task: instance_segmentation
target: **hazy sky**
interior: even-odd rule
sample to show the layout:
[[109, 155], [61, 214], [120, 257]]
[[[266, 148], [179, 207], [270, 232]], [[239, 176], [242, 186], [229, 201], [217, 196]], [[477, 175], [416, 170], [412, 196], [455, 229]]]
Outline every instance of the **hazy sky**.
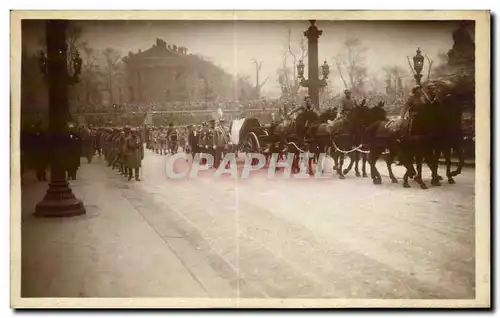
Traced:
[[[146, 50], [156, 42], [156, 38], [161, 38], [168, 43], [187, 47], [189, 53], [200, 54], [211, 59], [214, 63], [232, 74], [243, 73], [255, 78], [255, 70], [252, 62], [253, 58], [263, 62], [261, 78], [270, 77], [263, 89], [267, 91], [280, 91], [277, 82], [276, 69], [282, 65], [283, 56], [286, 49], [288, 26], [292, 31], [292, 39], [296, 52], [300, 52], [298, 44], [309, 24], [307, 21], [131, 21], [78, 21], [84, 31], [83, 38], [93, 47], [99, 49], [113, 47], [120, 50], [124, 56], [130, 51]], [[432, 59], [437, 59], [438, 52], [445, 52], [453, 46], [451, 34], [458, 22], [449, 21], [317, 21], [316, 25], [324, 32], [319, 41], [319, 60], [321, 64], [325, 58], [330, 63], [332, 85], [337, 91], [343, 87], [337, 74], [334, 59], [342, 49], [345, 38], [358, 37], [367, 49], [366, 62], [370, 74], [382, 78], [383, 74], [381, 68], [387, 65], [399, 65], [410, 73], [406, 56], [414, 56], [417, 46]], [[31, 27], [25, 28], [23, 34], [25, 40], [33, 43], [38, 42], [42, 32], [33, 23]]]

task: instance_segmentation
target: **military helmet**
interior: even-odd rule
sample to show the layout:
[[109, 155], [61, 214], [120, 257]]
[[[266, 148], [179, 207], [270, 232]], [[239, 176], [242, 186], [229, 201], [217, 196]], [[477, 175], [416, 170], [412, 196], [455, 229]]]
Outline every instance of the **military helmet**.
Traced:
[[348, 95], [346, 94], [351, 94], [351, 91], [349, 89], [345, 89], [344, 92], [344, 94]]

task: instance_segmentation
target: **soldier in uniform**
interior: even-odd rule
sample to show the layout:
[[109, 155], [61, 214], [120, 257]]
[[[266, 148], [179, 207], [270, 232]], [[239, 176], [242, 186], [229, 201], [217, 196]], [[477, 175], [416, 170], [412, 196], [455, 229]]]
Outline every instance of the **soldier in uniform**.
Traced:
[[167, 133], [165, 127], [162, 126], [160, 129], [158, 137], [160, 145], [160, 154], [162, 155], [166, 155], [167, 153]]
[[130, 134], [130, 127], [126, 125], [120, 133], [120, 136], [118, 140], [118, 147], [117, 145], [118, 153], [119, 171], [123, 176], [127, 176], [127, 170], [125, 164], [126, 159], [125, 148], [126, 140], [126, 136]]
[[168, 128], [166, 132], [169, 146], [169, 149], [166, 151], [169, 152], [171, 148], [174, 152], [177, 149], [172, 149], [175, 148], [177, 144], [178, 147], [178, 133], [176, 129], [174, 128], [174, 124], [172, 123], [170, 123]]
[[194, 156], [197, 152], [198, 154], [198, 134], [197, 127], [195, 126], [190, 126], [192, 125], [188, 126], [188, 141], [189, 149], [194, 159]]
[[412, 113], [420, 111], [422, 108], [426, 103], [423, 93], [422, 88], [418, 85], [412, 89], [412, 94], [410, 95], [408, 100], [403, 107], [403, 108], [400, 113], [400, 118], [405, 118], [407, 113], [411, 114]]
[[81, 127], [80, 125], [80, 135], [82, 142], [82, 155], [87, 158], [87, 162], [90, 164], [92, 160], [92, 158], [95, 152], [94, 143], [94, 137], [90, 127], [86, 127], [82, 125]]
[[136, 181], [140, 181], [139, 174], [139, 170], [141, 166], [141, 162], [144, 157], [144, 147], [141, 139], [136, 129], [132, 128], [127, 135], [124, 140], [123, 149], [126, 166], [129, 182], [134, 176]]
[[337, 115], [336, 120], [346, 116], [355, 106], [354, 100], [352, 98], [352, 94], [350, 90], [347, 89], [343, 91], [345, 96], [344, 96], [337, 110]]
[[28, 158], [32, 168], [35, 170], [38, 181], [46, 181], [46, 169], [48, 165], [49, 158], [48, 157], [48, 137], [46, 133], [41, 126], [41, 122], [37, 122], [32, 128], [28, 135], [28, 139], [27, 150]]
[[71, 122], [67, 124], [68, 132], [62, 142], [64, 150], [65, 155], [64, 162], [66, 172], [69, 180], [76, 180], [76, 175], [77, 171], [80, 166], [80, 160], [82, 152], [82, 142], [81, 138], [78, 133], [76, 124]]
[[112, 166], [113, 160], [113, 135], [114, 131], [112, 128], [108, 128], [105, 133], [103, 142], [104, 152], [105, 158], [108, 163], [108, 167]]

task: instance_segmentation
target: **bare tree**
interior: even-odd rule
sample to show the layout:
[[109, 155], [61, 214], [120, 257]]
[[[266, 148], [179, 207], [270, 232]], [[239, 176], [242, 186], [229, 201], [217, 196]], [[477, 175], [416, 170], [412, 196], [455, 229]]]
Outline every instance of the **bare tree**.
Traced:
[[94, 92], [96, 86], [98, 86], [100, 74], [99, 75], [98, 57], [94, 49], [88, 46], [86, 42], [80, 44], [82, 53], [81, 55], [82, 59], [82, 72], [81, 76], [85, 98], [86, 104], [90, 104], [92, 100], [92, 92]]
[[70, 23], [68, 27], [66, 32], [67, 52], [67, 57], [68, 62], [71, 62], [76, 53], [77, 50], [80, 44], [80, 40], [82, 35], [82, 30], [80, 26], [75, 24], [76, 23]]
[[428, 68], [427, 81], [429, 81], [430, 80], [432, 67], [434, 61], [429, 58], [427, 54], [425, 56], [428, 62]]
[[111, 102], [114, 103], [114, 94], [113, 92], [116, 80], [116, 75], [119, 69], [119, 64], [121, 56], [120, 52], [115, 49], [111, 48], [106, 48], [102, 53], [103, 58], [104, 62], [104, 76], [106, 80], [106, 89], [109, 93]]
[[[300, 87], [300, 85], [297, 77], [297, 73], [296, 66], [299, 60], [303, 60], [304, 62], [308, 55], [307, 43], [305, 37], [302, 37], [297, 41], [292, 38], [292, 30], [288, 25], [287, 30], [287, 34], [286, 41], [284, 45], [285, 49], [283, 53], [283, 63], [281, 67], [277, 69], [277, 73], [280, 86], [281, 85], [283, 93], [290, 95], [296, 95]], [[288, 64], [288, 58], [291, 57], [292, 66], [290, 67]], [[289, 78], [292, 76], [292, 79]]]
[[253, 62], [255, 66], [256, 74], [256, 83], [254, 89], [254, 93], [256, 98], [260, 97], [260, 92], [262, 87], [267, 81], [269, 77], [266, 77], [264, 81], [261, 84], [260, 81], [260, 73], [262, 66], [263, 62], [262, 61], [258, 62], [256, 59], [252, 59]]
[[386, 90], [387, 94], [395, 95], [399, 94], [404, 90], [403, 83], [403, 78], [409, 74], [402, 67], [397, 65], [391, 66], [385, 66], [381, 69], [384, 71], [386, 78], [386, 85], [387, 83]]
[[360, 38], [349, 38], [344, 42], [344, 46], [342, 51], [337, 58], [339, 73], [342, 74], [342, 65], [345, 69], [347, 74], [348, 84], [353, 93], [359, 95], [363, 94], [365, 81], [367, 80], [367, 68], [365, 64], [366, 60], [365, 54], [367, 49], [363, 47]]

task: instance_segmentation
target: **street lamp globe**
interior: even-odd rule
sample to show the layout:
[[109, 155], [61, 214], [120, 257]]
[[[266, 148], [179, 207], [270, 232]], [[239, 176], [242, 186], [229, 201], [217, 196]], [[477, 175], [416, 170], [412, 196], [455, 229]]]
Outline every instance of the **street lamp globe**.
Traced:
[[413, 58], [414, 67], [415, 71], [419, 74], [422, 71], [424, 62], [424, 57], [421, 53], [421, 51], [419, 47], [416, 52], [417, 53]]

